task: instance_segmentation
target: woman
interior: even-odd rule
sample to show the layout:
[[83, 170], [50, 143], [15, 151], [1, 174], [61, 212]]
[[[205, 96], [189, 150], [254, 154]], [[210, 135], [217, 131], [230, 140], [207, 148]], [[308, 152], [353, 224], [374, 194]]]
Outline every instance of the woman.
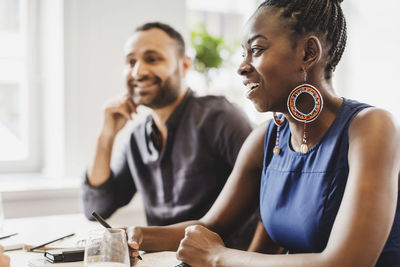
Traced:
[[3, 254], [4, 250], [4, 249], [0, 244], [0, 267], [9, 267], [10, 265], [10, 260], [9, 256]]
[[[346, 41], [346, 23], [338, 0], [270, 0], [263, 2], [247, 23], [243, 40], [244, 58], [238, 71], [243, 77], [247, 90], [247, 96], [261, 112], [270, 111], [284, 114], [274, 116], [274, 120], [253, 132], [243, 146], [228, 182], [211, 210], [201, 220], [182, 223], [165, 227], [133, 227], [127, 230], [135, 256], [138, 249], [153, 251], [158, 250], [177, 250], [177, 258], [193, 266], [375, 266], [400, 266], [400, 207], [396, 208], [398, 200], [398, 185], [400, 164], [399, 145], [400, 133], [390, 114], [386, 111], [337, 96], [332, 87], [332, 74], [343, 53]], [[236, 227], [259, 202], [262, 221], [248, 252], [225, 248], [222, 238]]]

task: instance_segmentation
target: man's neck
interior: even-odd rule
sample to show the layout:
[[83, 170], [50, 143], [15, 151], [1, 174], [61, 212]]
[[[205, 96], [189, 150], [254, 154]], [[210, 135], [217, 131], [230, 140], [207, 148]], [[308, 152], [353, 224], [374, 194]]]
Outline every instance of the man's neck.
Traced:
[[181, 91], [181, 92], [177, 99], [169, 105], [162, 108], [157, 109], [153, 109], [154, 113], [153, 112], [153, 117], [156, 124], [159, 129], [164, 128], [166, 122], [172, 113], [175, 109], [181, 102], [186, 94], [188, 89], [186, 88], [182, 90]]

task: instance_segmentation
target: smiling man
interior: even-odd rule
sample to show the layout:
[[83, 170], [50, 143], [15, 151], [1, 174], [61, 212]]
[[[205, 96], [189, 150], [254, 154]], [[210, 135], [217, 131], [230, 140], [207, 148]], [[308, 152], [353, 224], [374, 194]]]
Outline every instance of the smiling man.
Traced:
[[[155, 22], [140, 26], [128, 40], [125, 47], [125, 55], [126, 59], [125, 74], [128, 92], [123, 98], [109, 103], [105, 109], [103, 127], [98, 138], [95, 157], [87, 172], [84, 184], [84, 209], [86, 215], [90, 220], [92, 211], [96, 211], [105, 217], [109, 217], [115, 210], [129, 203], [136, 192], [141, 192], [144, 202], [148, 225], [164, 225], [201, 218], [209, 209], [217, 198], [233, 168], [239, 149], [251, 130], [251, 126], [243, 114], [223, 97], [212, 96], [198, 97], [185, 85], [185, 75], [191, 65], [191, 59], [185, 55], [185, 46], [182, 36], [168, 25]], [[136, 109], [139, 104], [151, 108], [153, 112], [133, 129], [119, 160], [115, 166], [109, 166], [115, 136], [125, 125], [127, 121], [135, 118]], [[255, 215], [243, 229], [242, 235], [227, 238], [228, 245], [238, 248], [246, 248], [252, 236], [256, 222]]]

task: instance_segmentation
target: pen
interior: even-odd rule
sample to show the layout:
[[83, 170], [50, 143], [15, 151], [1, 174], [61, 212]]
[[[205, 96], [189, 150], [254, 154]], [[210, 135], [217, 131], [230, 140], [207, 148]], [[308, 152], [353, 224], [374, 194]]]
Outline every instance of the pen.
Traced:
[[0, 240], [3, 239], [17, 235], [19, 233], [14, 233], [10, 234], [3, 236], [0, 237]]
[[[92, 211], [92, 216], [102, 225], [106, 228], [113, 228], [105, 221], [106, 220], [99, 215], [99, 214], [94, 211], [93, 213]], [[139, 254], [138, 257], [137, 255], [138, 259], [142, 260], [142, 258]]]
[[56, 239], [45, 243], [31, 248], [30, 247], [29, 251], [33, 251], [33, 250], [43, 247], [47, 245], [63, 239], [75, 235], [74, 233], [67, 235]]
[[106, 228], [112, 228], [100, 215], [95, 212], [93, 212], [92, 215], [98, 222]]

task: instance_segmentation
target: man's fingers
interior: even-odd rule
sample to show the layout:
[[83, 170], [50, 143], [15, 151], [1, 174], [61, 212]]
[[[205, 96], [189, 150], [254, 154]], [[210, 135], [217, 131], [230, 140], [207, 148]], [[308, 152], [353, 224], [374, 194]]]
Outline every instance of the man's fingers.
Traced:
[[127, 109], [126, 105], [119, 106], [112, 107], [108, 110], [112, 113], [110, 114], [118, 114], [122, 116], [128, 120], [130, 120], [133, 118]]
[[113, 101], [108, 102], [106, 106], [106, 111], [107, 113], [116, 114], [114, 113], [119, 114], [126, 118], [126, 119], [131, 120], [132, 118], [131, 114], [135, 112], [136, 114], [136, 106], [133, 101], [129, 94], [127, 94], [123, 96], [123, 97]]
[[125, 93], [124, 100], [124, 104], [126, 104], [131, 114], [132, 112], [137, 113], [136, 111], [137, 105], [134, 103], [132, 98], [130, 94], [128, 92], [126, 95]]
[[136, 108], [137, 107], [134, 103], [130, 97], [126, 102], [126, 103], [128, 106], [132, 114], [133, 112], [136, 113], [137, 113]]
[[2, 247], [0, 244], [0, 253], [3, 253], [4, 251], [3, 245]]

